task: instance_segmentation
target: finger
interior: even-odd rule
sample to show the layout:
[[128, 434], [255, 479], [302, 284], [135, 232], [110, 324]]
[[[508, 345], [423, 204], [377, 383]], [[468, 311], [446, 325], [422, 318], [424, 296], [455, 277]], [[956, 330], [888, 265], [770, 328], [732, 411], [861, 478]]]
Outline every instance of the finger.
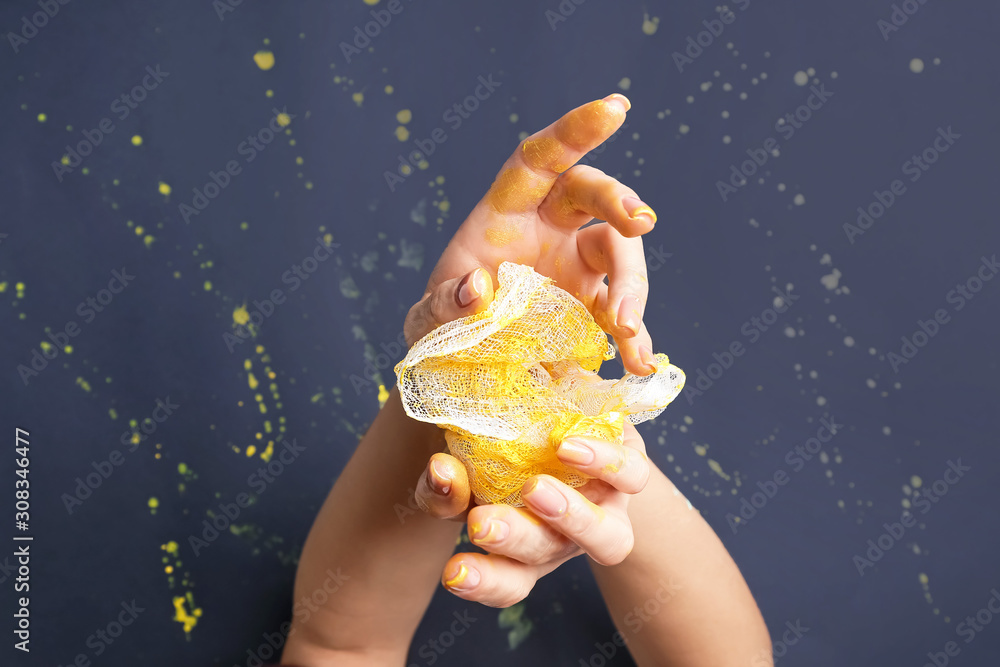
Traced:
[[624, 504], [627, 497], [623, 494], [614, 494], [599, 507], [586, 498], [581, 493], [549, 475], [538, 475], [528, 480], [522, 491], [522, 498], [528, 508], [547, 523], [584, 549], [593, 560], [601, 565], [614, 565], [623, 561], [634, 547], [634, 537]]
[[472, 553], [459, 553], [451, 557], [443, 569], [442, 582], [445, 588], [459, 597], [493, 607], [509, 607], [523, 600], [529, 593], [538, 579], [558, 567], [563, 561], [550, 563], [543, 565], [529, 565], [501, 556]]
[[476, 268], [463, 276], [438, 283], [417, 303], [409, 310], [404, 323], [404, 333], [408, 346], [412, 344], [442, 324], [480, 312], [488, 307], [493, 298], [493, 282], [489, 273], [483, 268]]
[[[589, 437], [573, 437], [562, 442], [556, 453], [561, 462], [592, 477], [605, 482], [623, 493], [632, 494], [640, 492], [646, 486], [650, 474], [648, 460], [642, 451], [627, 445], [620, 445]], [[630, 436], [626, 431], [626, 443]], [[633, 426], [632, 433], [636, 433]]]
[[[638, 334], [625, 338], [615, 337], [615, 342], [625, 370], [630, 373], [640, 376], [647, 376], [656, 371], [656, 362], [652, 347], [651, 338], [644, 322], [641, 322]], [[595, 287], [596, 296], [585, 303], [594, 316], [596, 322], [605, 331], [614, 335], [611, 325], [608, 321], [608, 286], [601, 283]]]
[[550, 527], [524, 508], [515, 508], [505, 505], [486, 505], [473, 508], [468, 515], [468, 534], [472, 543], [494, 554], [508, 557], [528, 565], [539, 565], [565, 559], [580, 552], [580, 547], [559, 532]]
[[497, 214], [516, 214], [535, 210], [544, 200], [557, 177], [587, 153], [601, 144], [620, 127], [631, 104], [623, 95], [617, 93], [600, 100], [596, 100], [571, 110], [556, 122], [524, 140], [504, 165], [483, 201]]
[[607, 221], [623, 236], [636, 237], [652, 230], [657, 220], [655, 212], [639, 198], [635, 191], [598, 169], [584, 165], [577, 165], [567, 171], [555, 182], [549, 194], [539, 208], [539, 216], [551, 225], [564, 228], [579, 228], [594, 218]]
[[648, 282], [644, 252], [641, 238], [625, 238], [609, 224], [603, 223], [585, 228], [576, 234], [579, 254], [590, 269], [608, 275], [608, 292], [604, 303], [607, 331], [618, 339], [635, 337], [639, 332], [648, 295]]
[[470, 501], [470, 491], [466, 468], [459, 460], [445, 453], [436, 453], [430, 459], [424, 473], [418, 481], [415, 493], [415, 501], [419, 507], [432, 516], [443, 519], [456, 519], [463, 520]]

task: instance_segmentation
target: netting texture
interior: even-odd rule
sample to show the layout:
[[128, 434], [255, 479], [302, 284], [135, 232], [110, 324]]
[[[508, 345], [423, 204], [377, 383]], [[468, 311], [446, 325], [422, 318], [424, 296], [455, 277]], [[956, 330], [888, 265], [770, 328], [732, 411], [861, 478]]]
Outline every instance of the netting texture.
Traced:
[[555, 455], [561, 441], [572, 436], [594, 436], [622, 445], [624, 419], [635, 425], [658, 415], [682, 390], [686, 375], [663, 354], [656, 354], [656, 373], [643, 377], [627, 374], [621, 380], [604, 380], [596, 373], [602, 362], [616, 355], [606, 335], [581, 302], [529, 267], [507, 262], [499, 266], [497, 291], [490, 306], [481, 313], [445, 324], [415, 343], [395, 369], [404, 410], [411, 418], [445, 427], [449, 451], [466, 466], [473, 495], [479, 504], [502, 503], [521, 507], [520, 488], [533, 475], [549, 474], [575, 488], [584, 484], [589, 477], [561, 463]]

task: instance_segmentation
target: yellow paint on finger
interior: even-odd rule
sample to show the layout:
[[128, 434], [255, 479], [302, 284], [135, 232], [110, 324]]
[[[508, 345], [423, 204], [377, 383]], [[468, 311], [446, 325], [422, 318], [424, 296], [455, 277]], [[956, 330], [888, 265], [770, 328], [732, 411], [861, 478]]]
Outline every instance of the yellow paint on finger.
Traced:
[[564, 153], [564, 146], [560, 141], [552, 137], [544, 137], [536, 140], [526, 140], [522, 146], [522, 154], [526, 164], [535, 169], [546, 169], [560, 173], [566, 170], [567, 166], [561, 163]]
[[[595, 145], [609, 136], [612, 132], [624, 120], [624, 111], [620, 105], [610, 103], [604, 100], [597, 100], [572, 110], [556, 122], [555, 131], [556, 138], [569, 146], [582, 150]], [[630, 106], [622, 95], [626, 108]]]
[[487, 195], [491, 205], [495, 211], [503, 213], [524, 211], [538, 204], [547, 193], [550, 187], [550, 181], [539, 177], [530, 170], [523, 167], [507, 168], [500, 174], [492, 185]]

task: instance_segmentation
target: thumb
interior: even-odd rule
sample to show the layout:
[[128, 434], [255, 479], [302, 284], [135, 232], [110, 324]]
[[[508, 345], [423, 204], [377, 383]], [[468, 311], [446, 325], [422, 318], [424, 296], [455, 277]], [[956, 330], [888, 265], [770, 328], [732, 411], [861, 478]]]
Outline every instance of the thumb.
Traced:
[[481, 312], [487, 308], [493, 299], [493, 283], [489, 273], [482, 268], [477, 268], [463, 276], [441, 282], [437, 285], [409, 310], [404, 323], [404, 335], [410, 346], [442, 324]]

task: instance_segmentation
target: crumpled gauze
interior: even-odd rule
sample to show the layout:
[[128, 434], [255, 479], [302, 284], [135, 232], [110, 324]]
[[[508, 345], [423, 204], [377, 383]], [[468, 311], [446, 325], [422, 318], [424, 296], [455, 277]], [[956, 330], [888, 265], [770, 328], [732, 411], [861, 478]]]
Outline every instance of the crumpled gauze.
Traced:
[[643, 377], [627, 374], [620, 380], [602, 380], [597, 373], [602, 361], [612, 359], [616, 353], [605, 334], [582, 303], [528, 266], [505, 262], [498, 269], [498, 288], [488, 310], [443, 325], [416, 342], [395, 369], [403, 405], [410, 418], [443, 426], [450, 453], [465, 464], [472, 493], [479, 504], [501, 503], [521, 507], [520, 489], [530, 477], [548, 473], [572, 487], [582, 486], [590, 477], [562, 464], [555, 455], [562, 440], [571, 436], [593, 436], [622, 445], [624, 419], [635, 425], [658, 415], [681, 392], [686, 378], [682, 370], [670, 364], [666, 354], [656, 354], [656, 373]]

